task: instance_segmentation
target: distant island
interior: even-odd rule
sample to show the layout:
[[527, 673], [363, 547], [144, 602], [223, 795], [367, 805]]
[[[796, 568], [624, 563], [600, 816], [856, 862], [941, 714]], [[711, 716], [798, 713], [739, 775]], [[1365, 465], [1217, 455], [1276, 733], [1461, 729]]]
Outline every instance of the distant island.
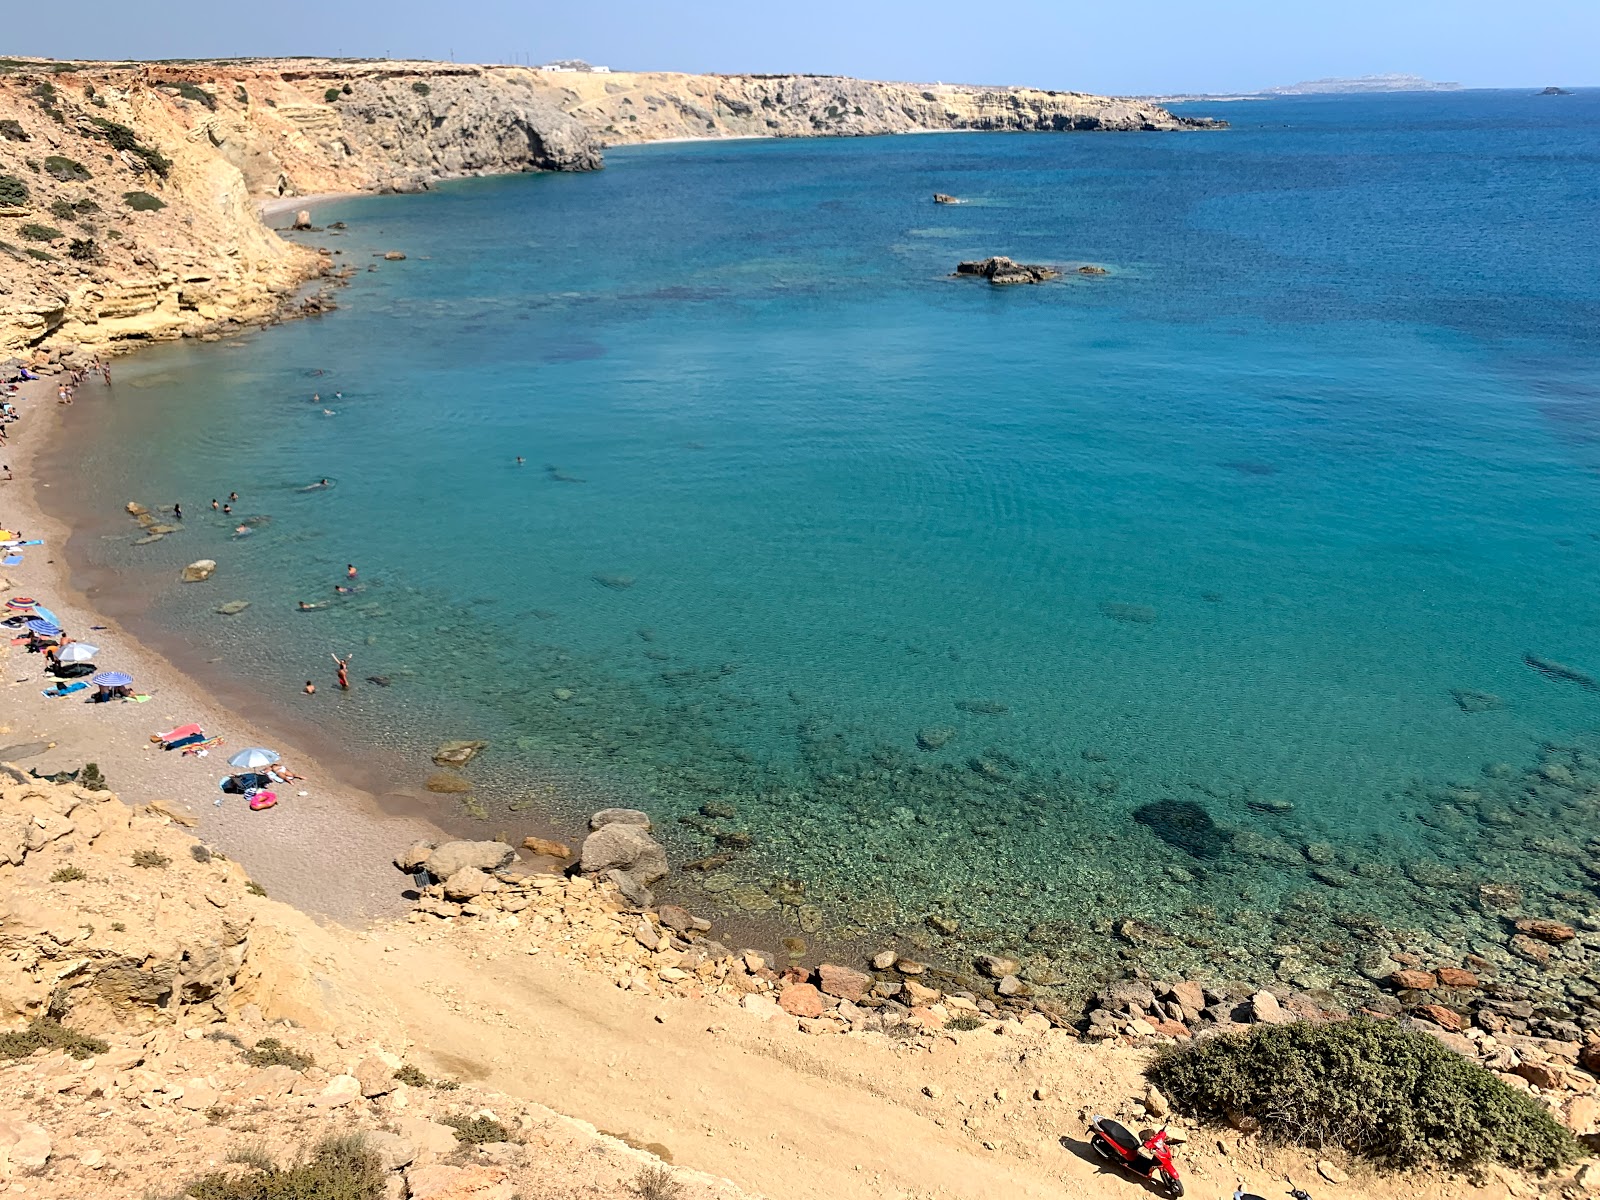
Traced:
[[1566, 89], [1556, 86], [1551, 86], [1544, 89], [1538, 94], [1544, 96], [1569, 96], [1573, 94]]
[[1455, 82], [1435, 82], [1414, 75], [1402, 74], [1376, 74], [1350, 78], [1326, 78], [1289, 85], [1264, 89], [1262, 94], [1281, 96], [1321, 94], [1350, 94], [1404, 92], [1429, 92], [1461, 90], [1462, 85]]

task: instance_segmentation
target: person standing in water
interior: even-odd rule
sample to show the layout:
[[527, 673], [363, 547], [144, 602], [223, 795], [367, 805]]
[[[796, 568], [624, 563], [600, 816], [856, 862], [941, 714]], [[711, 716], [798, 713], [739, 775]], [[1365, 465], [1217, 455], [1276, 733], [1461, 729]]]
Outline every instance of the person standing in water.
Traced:
[[173, 506], [173, 513], [175, 518], [179, 520], [183, 520], [183, 516], [181, 502], [175, 502]]
[[347, 578], [353, 580], [357, 578], [357, 568], [352, 564], [347, 564], [346, 575]]
[[331, 655], [337, 665], [337, 676], [339, 685], [342, 690], [349, 690], [348, 666], [353, 654], [341, 659], [336, 653]]

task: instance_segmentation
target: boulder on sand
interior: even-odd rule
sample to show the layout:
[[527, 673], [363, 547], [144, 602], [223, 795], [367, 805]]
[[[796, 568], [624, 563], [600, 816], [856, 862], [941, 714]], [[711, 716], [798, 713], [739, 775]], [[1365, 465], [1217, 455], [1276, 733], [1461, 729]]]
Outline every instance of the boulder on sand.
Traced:
[[581, 869], [586, 874], [598, 874], [614, 869], [624, 871], [646, 885], [665, 876], [668, 872], [665, 849], [639, 825], [618, 823], [605, 825], [588, 836], [583, 843], [580, 858]]
[[[444, 843], [419, 862], [435, 879], [448, 880], [460, 871], [470, 867], [486, 872], [493, 872], [511, 863], [515, 857], [514, 849], [504, 842], [459, 840]], [[414, 848], [408, 855], [416, 853]]]
[[184, 567], [181, 576], [183, 582], [198, 582], [207, 580], [213, 576], [217, 569], [217, 563], [213, 560], [202, 559], [191, 563]]

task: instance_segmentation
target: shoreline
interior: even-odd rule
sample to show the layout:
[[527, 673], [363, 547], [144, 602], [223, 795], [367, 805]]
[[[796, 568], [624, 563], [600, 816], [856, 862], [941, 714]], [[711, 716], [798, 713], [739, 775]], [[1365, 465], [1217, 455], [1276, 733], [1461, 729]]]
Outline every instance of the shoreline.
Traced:
[[258, 213], [264, 223], [270, 217], [298, 211], [302, 208], [311, 209], [332, 202], [344, 201], [379, 193], [368, 191], [345, 191], [259, 199], [255, 201]]
[[[19, 393], [21, 418], [4, 453], [15, 478], [0, 486], [5, 522], [46, 543], [24, 552], [24, 563], [0, 570], [11, 594], [27, 593], [57, 613], [70, 637], [101, 646], [98, 667], [128, 671], [151, 700], [142, 704], [88, 705], [78, 696], [44, 697], [44, 660], [14, 647], [5, 662], [13, 698], [0, 729], [0, 759], [48, 774], [96, 761], [114, 788], [135, 805], [163, 800], [192, 820], [195, 834], [243, 864], [270, 893], [309, 913], [342, 922], [357, 922], [404, 912], [405, 904], [390, 858], [400, 844], [452, 836], [423, 811], [398, 812], [383, 803], [354, 760], [339, 761], [336, 754], [256, 715], [247, 715], [193, 677], [172, 655], [136, 637], [104, 612], [93, 584], [83, 589], [73, 575], [67, 546], [77, 531], [50, 514], [41, 493], [52, 486], [70, 486], [70, 474], [53, 460], [66, 409], [48, 399], [57, 377], [48, 376]], [[228, 756], [252, 744], [274, 747], [304, 780], [278, 789], [280, 805], [265, 812], [251, 812], [237, 796], [215, 805]], [[148, 741], [150, 734], [192, 722], [225, 741], [202, 760], [163, 751]], [[105, 391], [94, 379], [80, 387], [80, 397]]]

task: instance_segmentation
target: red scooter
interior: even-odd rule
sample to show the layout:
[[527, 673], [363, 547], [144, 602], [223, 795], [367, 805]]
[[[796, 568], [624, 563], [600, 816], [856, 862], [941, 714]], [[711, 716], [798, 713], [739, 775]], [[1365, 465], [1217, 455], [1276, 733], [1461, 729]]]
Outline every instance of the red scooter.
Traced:
[[1184, 1187], [1173, 1163], [1165, 1125], [1142, 1142], [1135, 1134], [1117, 1121], [1095, 1114], [1090, 1123], [1090, 1143], [1101, 1156], [1143, 1179], [1155, 1183], [1166, 1196], [1176, 1200], [1184, 1195]]

